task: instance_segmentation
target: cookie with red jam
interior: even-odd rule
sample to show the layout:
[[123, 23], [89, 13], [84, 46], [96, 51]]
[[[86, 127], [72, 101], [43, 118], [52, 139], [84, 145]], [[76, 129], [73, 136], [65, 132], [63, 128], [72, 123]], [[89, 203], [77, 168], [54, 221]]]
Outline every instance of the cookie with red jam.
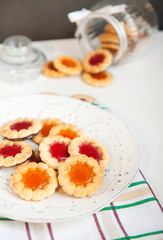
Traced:
[[112, 82], [113, 78], [112, 74], [108, 72], [104, 71], [105, 72], [95, 73], [97, 74], [85, 73], [87, 72], [83, 73], [82, 77], [85, 83], [86, 83], [92, 86], [97, 87], [104, 87], [108, 85]]
[[95, 74], [96, 73], [103, 72], [107, 67], [111, 65], [112, 61], [113, 58], [111, 53], [107, 50], [103, 49], [98, 49], [91, 52], [84, 58], [83, 63], [83, 68], [85, 71], [86, 72]]
[[38, 134], [31, 139], [35, 142], [35, 143], [40, 144], [44, 139], [45, 138], [49, 135], [50, 129], [51, 131], [52, 127], [56, 126], [62, 122], [58, 119], [54, 119], [46, 118], [47, 119], [42, 119], [41, 121], [42, 127]]
[[105, 170], [108, 165], [110, 158], [107, 150], [106, 147], [99, 142], [95, 139], [87, 137], [83, 136], [85, 137], [78, 138], [74, 138], [76, 139], [72, 140], [68, 150], [71, 155], [75, 155], [80, 154], [85, 155], [88, 157], [90, 157], [96, 160], [103, 170]]
[[82, 71], [82, 66], [80, 62], [76, 59], [71, 57], [65, 56], [61, 56], [54, 59], [53, 63], [55, 68], [59, 71], [69, 76], [79, 75]]
[[40, 144], [39, 149], [40, 156], [41, 160], [47, 164], [49, 166], [55, 169], [58, 169], [58, 167], [61, 162], [66, 160], [70, 155], [68, 151], [68, 148], [70, 144], [71, 140], [68, 138], [61, 136], [58, 135], [54, 136], [50, 136], [44, 139], [44, 141]]
[[17, 141], [19, 142], [13, 141], [5, 140], [0, 142], [0, 167], [4, 166], [5, 167], [11, 167], [24, 162], [29, 159], [32, 155], [32, 148], [30, 144], [25, 142], [26, 141]]
[[55, 170], [51, 168], [50, 168], [45, 164], [40, 162], [40, 163], [31, 162], [26, 164], [25, 164], [18, 167], [16, 171], [12, 176], [11, 182], [13, 191], [21, 198], [25, 200], [32, 201], [40, 201], [53, 195], [58, 185], [58, 181]]
[[36, 119], [30, 118], [18, 118], [20, 119], [13, 120], [6, 123], [2, 126], [0, 130], [1, 134], [4, 138], [6, 138], [10, 140], [23, 140], [31, 137], [39, 132], [42, 127], [41, 121]]
[[80, 198], [84, 197], [89, 196], [95, 193], [103, 183], [103, 172], [101, 168], [98, 164], [97, 161], [92, 158], [90, 158], [85, 155], [74, 155], [64, 160], [66, 161], [59, 165], [58, 172], [58, 177], [59, 183], [67, 194]]

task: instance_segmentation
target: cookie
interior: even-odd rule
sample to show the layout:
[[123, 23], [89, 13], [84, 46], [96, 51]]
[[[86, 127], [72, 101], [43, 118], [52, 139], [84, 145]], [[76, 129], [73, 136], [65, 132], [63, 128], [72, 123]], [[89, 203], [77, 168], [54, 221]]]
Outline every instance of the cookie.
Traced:
[[41, 160], [46, 163], [49, 167], [51, 167], [55, 169], [58, 169], [58, 167], [61, 162], [66, 160], [70, 155], [68, 151], [68, 148], [70, 144], [71, 140], [68, 138], [63, 137], [58, 135], [54, 136], [50, 136], [44, 139], [44, 141], [40, 144], [39, 148], [40, 156]]
[[101, 43], [108, 43], [119, 44], [119, 39], [117, 34], [115, 33], [116, 34], [112, 33], [102, 33], [98, 36]]
[[82, 79], [83, 77], [84, 82], [92, 86], [97, 87], [104, 87], [108, 85], [112, 82], [113, 78], [112, 74], [108, 72], [104, 71], [105, 72], [101, 72], [96, 74], [86, 73], [86, 72], [82, 74]]
[[92, 97], [87, 95], [81, 94], [78, 94], [70, 96], [72, 97], [86, 102], [92, 102], [90, 103], [96, 102], [95, 98]]
[[108, 51], [104, 49], [99, 49], [91, 52], [84, 58], [83, 63], [83, 67], [86, 72], [93, 73], [98, 73], [104, 71], [107, 67], [111, 65], [112, 61], [112, 54]]
[[20, 119], [13, 120], [8, 122], [2, 126], [0, 130], [1, 134], [4, 138], [6, 138], [10, 140], [21, 140], [29, 138], [38, 133], [42, 127], [42, 125], [40, 121], [36, 119], [30, 118], [18, 118]]
[[32, 201], [40, 201], [53, 195], [58, 185], [58, 181], [57, 178], [56, 173], [53, 169], [48, 167], [46, 164], [42, 163], [31, 162], [24, 165], [19, 166], [16, 171], [12, 176], [11, 182], [13, 191], [21, 198], [25, 200]]
[[68, 158], [59, 166], [58, 171], [58, 177], [59, 183], [67, 194], [80, 198], [92, 195], [96, 192], [102, 184], [103, 182], [103, 172], [101, 168], [98, 164], [97, 161], [84, 155], [75, 155]]
[[118, 44], [108, 43], [102, 43], [101, 46], [101, 48], [111, 50], [116, 50], [116, 52], [119, 48], [119, 45]]
[[80, 137], [84, 135], [84, 133], [81, 129], [77, 128], [77, 126], [70, 124], [62, 123], [64, 124], [59, 124], [58, 126], [54, 127], [50, 130], [50, 132], [49, 136], [60, 135], [65, 138], [69, 138], [71, 140], [77, 137]]
[[82, 71], [82, 66], [80, 62], [76, 59], [71, 57], [65, 56], [61, 56], [54, 59], [53, 63], [56, 69], [61, 72], [65, 74], [70, 76], [79, 75]]
[[46, 119], [42, 119], [41, 121], [42, 127], [38, 134], [31, 139], [36, 143], [39, 144], [44, 140], [44, 138], [48, 136], [50, 131], [52, 127], [56, 126], [61, 123], [63, 123], [58, 119], [52, 119], [48, 118]]
[[76, 155], [80, 154], [85, 155], [88, 157], [90, 157], [96, 160], [103, 170], [105, 170], [108, 165], [110, 158], [107, 150], [104, 145], [103, 145], [95, 139], [87, 137], [83, 136], [85, 137], [77, 138], [76, 138], [73, 140], [71, 142], [68, 150], [71, 155]]
[[45, 76], [52, 78], [60, 78], [65, 77], [65, 74], [59, 71], [54, 67], [53, 62], [54, 61], [48, 61], [44, 66], [42, 72]]
[[5, 140], [0, 142], [0, 167], [5, 166], [3, 167], [7, 167], [16, 166], [14, 165], [20, 164], [24, 162], [32, 156], [32, 148], [30, 144], [25, 142], [26, 141], [21, 141], [15, 142], [7, 140]]

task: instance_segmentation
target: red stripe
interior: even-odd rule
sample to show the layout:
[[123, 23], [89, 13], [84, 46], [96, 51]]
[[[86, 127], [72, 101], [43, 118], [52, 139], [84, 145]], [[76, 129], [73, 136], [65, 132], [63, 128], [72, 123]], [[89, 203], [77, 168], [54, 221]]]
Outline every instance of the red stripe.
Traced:
[[47, 225], [49, 233], [51, 240], [55, 240], [54, 239], [52, 228], [50, 223], [47, 223]]
[[25, 224], [27, 235], [29, 240], [32, 240], [30, 230], [29, 225], [26, 221]]
[[96, 214], [93, 214], [93, 217], [97, 227], [100, 235], [102, 239], [102, 240], [106, 240], [106, 239], [103, 233], [101, 228], [97, 217]]
[[114, 204], [111, 202], [110, 204], [112, 208], [113, 206], [113, 212], [116, 219], [125, 237], [128, 237], [128, 235], [123, 226], [118, 215], [116, 210], [114, 208]]
[[[146, 179], [141, 170], [139, 169], [139, 171], [142, 176], [147, 183], [147, 184], [152, 194], [153, 194], [153, 196], [156, 198], [156, 196], [155, 193], [153, 191], [147, 180]], [[163, 209], [160, 203], [158, 200], [156, 201], [158, 204], [162, 212], [163, 212]], [[158, 199], [158, 198], [157, 198]]]

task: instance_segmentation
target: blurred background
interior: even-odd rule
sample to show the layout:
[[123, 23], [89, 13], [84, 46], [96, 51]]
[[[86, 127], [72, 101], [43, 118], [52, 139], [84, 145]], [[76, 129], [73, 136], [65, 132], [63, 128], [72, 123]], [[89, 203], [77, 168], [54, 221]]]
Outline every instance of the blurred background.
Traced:
[[[10, 0], [0, 0], [0, 43], [2, 43], [6, 37], [13, 35], [25, 35], [33, 40], [47, 40], [51, 39], [72, 38], [76, 29], [76, 25], [69, 22], [67, 14], [72, 11], [76, 11], [85, 8], [90, 9], [93, 5], [100, 1], [94, 0], [58, 0]], [[163, 0], [150, 0], [150, 1], [157, 13], [159, 22], [159, 29], [163, 31]]]

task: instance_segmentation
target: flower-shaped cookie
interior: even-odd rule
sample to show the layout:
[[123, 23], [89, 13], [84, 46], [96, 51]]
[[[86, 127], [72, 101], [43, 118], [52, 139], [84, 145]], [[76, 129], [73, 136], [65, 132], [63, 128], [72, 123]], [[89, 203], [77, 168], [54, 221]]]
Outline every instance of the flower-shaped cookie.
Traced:
[[82, 77], [85, 82], [90, 85], [97, 87], [103, 87], [108, 85], [112, 82], [113, 78], [112, 74], [108, 72], [104, 71], [105, 72], [101, 72], [96, 74], [86, 73], [87, 72], [83, 73]]
[[19, 195], [19, 197], [25, 200], [39, 201], [49, 197], [54, 193], [58, 185], [58, 181], [57, 178], [56, 173], [54, 169], [50, 168], [45, 164], [40, 162], [40, 163], [31, 162], [24, 165], [19, 166], [16, 171], [12, 176], [11, 182], [12, 184], [12, 188], [15, 193]]
[[1, 130], [1, 135], [5, 138], [9, 139], [10, 140], [21, 140], [26, 139], [30, 137], [31, 137], [39, 132], [42, 127], [42, 125], [40, 121], [36, 119], [30, 118], [21, 118], [11, 121], [8, 122], [2, 126], [0, 132]]
[[56, 169], [58, 168], [60, 162], [63, 161], [71, 155], [68, 152], [68, 148], [71, 141], [69, 138], [66, 138], [62, 136], [57, 135], [55, 136], [50, 136], [44, 139], [44, 141], [40, 144], [39, 148], [40, 156], [41, 160], [47, 164], [47, 165]]
[[90, 103], [96, 102], [95, 98], [94, 98], [91, 96], [90, 96], [83, 94], [76, 94], [71, 96], [71, 97], [87, 102], [92, 102]]
[[84, 59], [83, 62], [83, 67], [86, 72], [93, 73], [98, 73], [104, 71], [110, 64], [111, 66], [112, 60], [112, 55], [108, 50], [102, 49], [98, 49], [94, 51], [89, 53]]
[[60, 78], [65, 77], [65, 73], [64, 75], [61, 71], [60, 73], [55, 67], [54, 68], [53, 61], [48, 61], [44, 66], [42, 72], [42, 73], [48, 77], [55, 78]]
[[20, 164], [24, 162], [31, 157], [32, 153], [32, 148], [30, 144], [23, 141], [21, 141], [15, 142], [7, 140], [5, 140], [0, 142], [0, 167], [2, 166], [7, 167], [16, 166], [14, 165]]
[[71, 57], [65, 56], [60, 56], [55, 59], [53, 63], [56, 69], [57, 69], [61, 72], [67, 75], [71, 76], [75, 75], [79, 75], [82, 71], [82, 66], [80, 62], [76, 59]]
[[70, 195], [72, 195], [76, 197], [83, 197], [91, 195], [95, 193], [102, 184], [103, 180], [103, 172], [101, 168], [98, 164], [97, 161], [92, 158], [90, 158], [85, 155], [74, 155], [64, 160], [66, 161], [59, 165], [58, 172], [58, 177], [59, 183], [63, 188], [64, 191]]
[[96, 140], [88, 137], [83, 136], [85, 137], [78, 138], [74, 138], [76, 139], [72, 140], [68, 150], [71, 155], [75, 154], [83, 154], [87, 156], [95, 159], [99, 164], [103, 170], [107, 167], [110, 160], [110, 158], [106, 148]]
[[46, 119], [42, 119], [41, 121], [42, 127], [40, 131], [37, 135], [32, 138], [32, 139], [35, 143], [40, 144], [44, 139], [44, 138], [48, 136], [50, 131], [52, 127], [56, 126], [62, 122], [58, 119], [52, 119], [48, 118]]
[[62, 123], [64, 124], [60, 124], [57, 126], [52, 128], [50, 132], [50, 136], [59, 135], [63, 136], [64, 137], [69, 138], [71, 140], [77, 137], [79, 137], [84, 136], [84, 132], [81, 129], [77, 128], [77, 126], [70, 124]]

